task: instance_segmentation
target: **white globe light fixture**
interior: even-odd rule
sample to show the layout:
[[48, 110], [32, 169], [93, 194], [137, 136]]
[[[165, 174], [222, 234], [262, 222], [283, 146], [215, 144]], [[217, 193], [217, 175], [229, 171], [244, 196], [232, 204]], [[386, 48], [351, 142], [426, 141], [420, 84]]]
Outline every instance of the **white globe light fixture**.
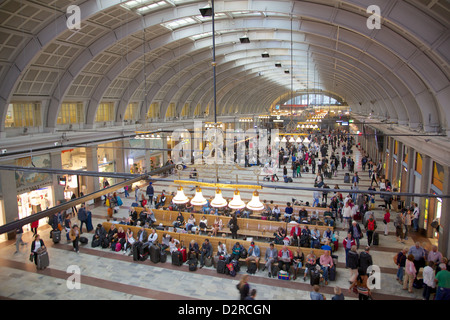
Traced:
[[206, 204], [207, 202], [207, 200], [203, 197], [202, 193], [201, 188], [197, 188], [196, 191], [194, 198], [192, 198], [191, 203], [194, 206], [202, 206]]
[[215, 194], [215, 198], [211, 201], [211, 205], [212, 207], [216, 207], [218, 208], [227, 206], [227, 201], [223, 198], [221, 190], [218, 187]]
[[180, 186], [177, 191], [177, 193], [173, 199], [172, 198], [173, 203], [178, 204], [185, 204], [190, 201], [189, 200], [186, 195], [185, 195], [182, 187]]
[[245, 207], [245, 203], [242, 200], [240, 196], [240, 192], [237, 190], [235, 190], [233, 197], [233, 199], [229, 202], [228, 206], [229, 208], [237, 210], [242, 209]]

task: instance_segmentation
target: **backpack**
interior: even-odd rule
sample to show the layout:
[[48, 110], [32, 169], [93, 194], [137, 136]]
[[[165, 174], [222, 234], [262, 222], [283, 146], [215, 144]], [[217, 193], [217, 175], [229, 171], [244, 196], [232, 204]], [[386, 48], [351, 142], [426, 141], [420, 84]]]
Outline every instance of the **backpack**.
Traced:
[[195, 271], [197, 270], [197, 266], [198, 262], [197, 258], [194, 257], [189, 260], [189, 271]]
[[251, 274], [255, 274], [257, 270], [256, 263], [250, 263], [250, 264], [247, 270], [247, 273]]
[[367, 230], [368, 229], [370, 231], [374, 231], [375, 229], [375, 222], [374, 220], [370, 221], [372, 220], [368, 220]]
[[236, 276], [236, 271], [235, 271], [233, 263], [230, 263], [226, 265], [226, 266], [229, 271], [229, 273], [228, 271], [229, 275], [233, 277]]

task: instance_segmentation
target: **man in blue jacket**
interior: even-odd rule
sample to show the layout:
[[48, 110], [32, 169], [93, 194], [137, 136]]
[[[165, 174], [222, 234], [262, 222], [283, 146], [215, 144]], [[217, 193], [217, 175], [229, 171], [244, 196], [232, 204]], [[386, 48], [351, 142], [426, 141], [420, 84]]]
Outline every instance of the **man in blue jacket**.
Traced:
[[149, 204], [153, 204], [154, 189], [152, 185], [152, 182], [150, 182], [146, 190], [146, 193], [149, 198]]
[[255, 261], [257, 269], [258, 271], [259, 267], [260, 253], [260, 248], [256, 245], [255, 244], [253, 240], [248, 250], [248, 255], [246, 259], [247, 268], [251, 262], [251, 261]]
[[82, 202], [81, 207], [78, 211], [78, 219], [80, 222], [80, 226], [79, 231], [80, 229], [80, 234], [84, 233], [82, 231], [83, 224], [86, 224], [87, 227], [87, 221], [88, 217], [84, 202], [83, 204]]

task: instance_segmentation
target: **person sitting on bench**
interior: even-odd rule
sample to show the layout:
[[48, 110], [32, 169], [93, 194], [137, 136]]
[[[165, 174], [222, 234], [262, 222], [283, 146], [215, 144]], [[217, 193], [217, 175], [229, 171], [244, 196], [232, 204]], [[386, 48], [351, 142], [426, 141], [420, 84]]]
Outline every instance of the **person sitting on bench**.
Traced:
[[280, 270], [284, 270], [288, 272], [289, 272], [291, 264], [292, 264], [293, 256], [292, 252], [284, 245], [278, 254], [278, 266]]
[[156, 210], [157, 209], [161, 206], [164, 206], [166, 200], [165, 191], [164, 189], [161, 194], [160, 200], [155, 206]]

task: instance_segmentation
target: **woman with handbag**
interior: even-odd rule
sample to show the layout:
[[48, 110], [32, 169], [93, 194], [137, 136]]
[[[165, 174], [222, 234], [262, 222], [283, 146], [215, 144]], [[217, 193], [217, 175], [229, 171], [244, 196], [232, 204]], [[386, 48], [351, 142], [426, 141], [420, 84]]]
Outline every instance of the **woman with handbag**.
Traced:
[[36, 234], [35, 237], [34, 241], [32, 241], [31, 248], [30, 261], [33, 261], [34, 259], [35, 264], [38, 265], [37, 254], [38, 256], [38, 251], [45, 249], [46, 249], [45, 245], [39, 234]]
[[353, 292], [358, 294], [359, 301], [360, 300], [367, 300], [372, 299], [371, 295], [371, 291], [368, 287], [367, 284], [368, 278], [367, 274], [364, 273], [366, 272], [359, 272], [359, 273], [356, 279], [351, 285], [349, 289], [349, 292]]
[[75, 223], [71, 229], [69, 233], [69, 237], [72, 242], [74, 250], [77, 253], [79, 253], [79, 241], [80, 231], [77, 225]]

